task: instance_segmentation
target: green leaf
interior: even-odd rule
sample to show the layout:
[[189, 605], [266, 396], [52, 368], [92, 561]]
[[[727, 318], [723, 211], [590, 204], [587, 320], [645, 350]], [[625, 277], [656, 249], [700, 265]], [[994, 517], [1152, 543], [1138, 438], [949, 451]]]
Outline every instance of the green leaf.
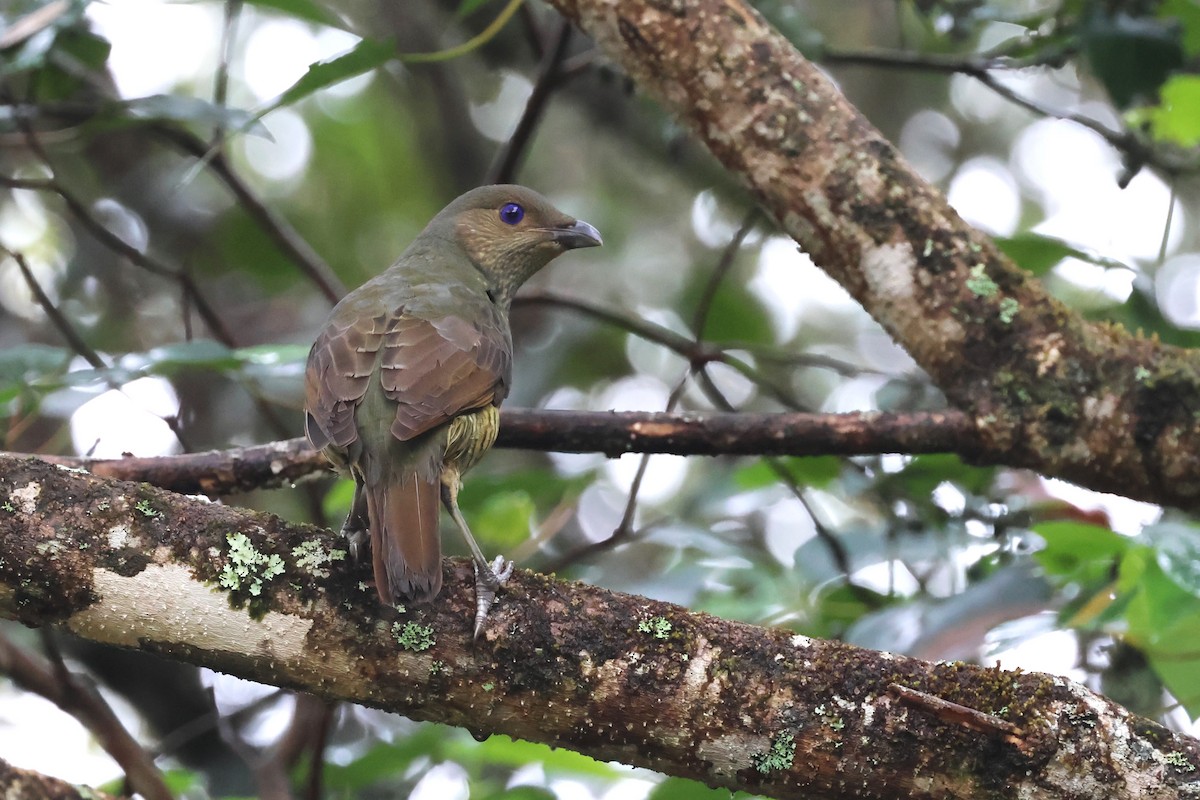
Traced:
[[1196, 0], [1164, 0], [1158, 7], [1158, 15], [1160, 19], [1178, 21], [1182, 27], [1181, 42], [1186, 54], [1190, 56], [1200, 55], [1200, 2]]
[[576, 752], [560, 748], [552, 748], [543, 744], [513, 739], [505, 735], [493, 735], [483, 742], [463, 738], [447, 742], [446, 756], [464, 765], [471, 763], [515, 767], [533, 763], [541, 763], [547, 771], [600, 778], [612, 778], [621, 773], [617, 769], [607, 764]]
[[139, 369], [149, 374], [172, 375], [184, 368], [207, 368], [217, 370], [227, 370], [239, 367], [240, 362], [229, 348], [222, 344], [212, 340], [199, 339], [161, 346], [140, 354], [136, 353], [128, 354], [120, 360], [120, 367], [127, 369]]
[[359, 790], [402, 775], [413, 762], [423, 757], [441, 761], [447, 739], [454, 737], [454, 732], [440, 725], [423, 725], [393, 742], [378, 744], [360, 757], [344, 765], [327, 762], [324, 766], [324, 783], [334, 796], [342, 796], [347, 792], [357, 794]]
[[355, 481], [348, 478], [337, 480], [324, 497], [322, 501], [322, 510], [327, 519], [335, 521], [335, 526], [348, 515], [352, 503], [355, 486]]
[[271, 110], [294, 104], [320, 90], [345, 80], [371, 71], [396, 56], [395, 42], [363, 39], [351, 49], [332, 58], [310, 64], [305, 74], [262, 110], [255, 114], [254, 118], [259, 119]]
[[79, 24], [89, 0], [67, 0], [63, 2], [50, 1], [37, 3], [25, 13], [16, 15], [6, 7], [0, 15], [0, 41], [4, 46], [0, 51], [0, 76], [43, 67], [47, 65], [62, 32], [75, 29]]
[[1129, 266], [1121, 262], [1096, 253], [1078, 248], [1058, 238], [1030, 232], [1023, 232], [1010, 237], [995, 237], [996, 243], [1005, 254], [1024, 269], [1039, 277], [1044, 275], [1065, 258], [1072, 257], [1107, 268], [1131, 270]]
[[970, 494], [982, 494], [990, 486], [994, 476], [994, 469], [973, 467], [964, 464], [957, 456], [950, 454], [928, 454], [916, 456], [898, 472], [883, 476], [878, 482], [880, 486], [899, 483], [906, 495], [914, 497], [926, 497], [942, 483], [950, 483], [958, 486]]
[[[1092, 10], [1078, 27], [1084, 54], [1093, 73], [1103, 83], [1114, 103], [1120, 108], [1127, 108], [1136, 101], [1152, 99], [1169, 74], [1183, 65], [1182, 36], [1180, 26], [1173, 20], [1162, 20], [1151, 17], [1137, 17], [1124, 13], [1109, 15], [1104, 11]], [[1100, 4], [1092, 4], [1091, 9], [1099, 9]]]
[[555, 800], [556, 794], [543, 787], [529, 786], [518, 786], [489, 796], [497, 800]]
[[65, 349], [38, 344], [23, 344], [0, 349], [0, 402], [8, 402], [16, 397], [31, 384], [49, 376], [59, 377], [64, 374], [73, 356], [71, 352]]
[[1141, 532], [1141, 538], [1150, 542], [1157, 555], [1157, 563], [1166, 575], [1182, 590], [1200, 599], [1200, 529], [1192, 525], [1168, 522], [1148, 526]]
[[[196, 97], [174, 94], [165, 95], [161, 94], [124, 101], [116, 106], [125, 113], [125, 119], [142, 122], [147, 121], [166, 121], [192, 124], [207, 128], [217, 127], [230, 131], [250, 132], [271, 139], [269, 132], [249, 111], [221, 106]], [[123, 121], [118, 117], [117, 122]]]
[[1125, 614], [1129, 633], [1142, 642], [1153, 642], [1161, 631], [1185, 618], [1200, 613], [1200, 605], [1195, 596], [1184, 590], [1158, 565], [1155, 551], [1151, 548], [1135, 547], [1122, 560], [1117, 588], [1119, 593], [1129, 593], [1132, 597]]
[[1147, 123], [1154, 137], [1159, 140], [1173, 143], [1185, 148], [1190, 148], [1200, 144], [1200, 75], [1174, 75], [1164, 83], [1160, 92], [1158, 105], [1139, 110], [1130, 114], [1132, 121]]
[[1193, 720], [1200, 716], [1200, 659], [1196, 644], [1200, 639], [1200, 615], [1191, 615], [1159, 631], [1155, 645], [1144, 648], [1151, 665], [1169, 691], [1178, 699]]
[[[834, 481], [841, 474], [842, 460], [835, 456], [813, 456], [809, 457], [787, 457], [779, 459], [788, 473], [802, 486], [824, 488]], [[770, 464], [764, 459], [740, 468], [734, 472], [733, 481], [736, 488], [745, 491], [762, 488], [779, 483], [780, 479]]]
[[712, 788], [693, 780], [675, 777], [668, 777], [657, 785], [647, 796], [646, 800], [730, 800], [732, 793], [729, 789]]
[[1126, 560], [1138, 562], [1130, 564], [1130, 580], [1123, 582], [1136, 587], [1136, 593], [1126, 610], [1127, 639], [1145, 653], [1151, 665], [1167, 687], [1194, 717], [1200, 715], [1200, 649], [1200, 604], [1195, 595], [1182, 589], [1175, 580], [1167, 575], [1152, 557], [1137, 559], [1131, 557], [1147, 554], [1150, 548], [1138, 548], [1141, 553], [1131, 552]]
[[345, 22], [327, 6], [310, 0], [246, 0], [247, 4], [261, 8], [279, 11], [294, 19], [349, 31]]
[[491, 1], [489, 0], [460, 0], [459, 6], [454, 15], [460, 19], [465, 18]]
[[484, 503], [482, 507], [474, 516], [472, 527], [484, 540], [496, 547], [503, 548], [511, 547], [529, 538], [532, 520], [536, 509], [532, 499], [526, 492], [505, 492], [491, 495]]
[[1033, 555], [1050, 574], [1079, 577], [1082, 572], [1095, 573], [1090, 567], [1098, 564], [1104, 572], [1110, 571], [1116, 564], [1118, 558], [1129, 550], [1132, 545], [1131, 540], [1105, 527], [1073, 521], [1052, 521], [1035, 524], [1032, 529], [1045, 541], [1045, 546]]
[[465, 512], [480, 513], [491, 496], [501, 494], [520, 493], [529, 497], [538, 505], [556, 505], [579, 494], [594, 481], [594, 477], [589, 473], [568, 478], [557, 475], [548, 469], [531, 469], [502, 474], [472, 473], [466, 482], [460, 496], [460, 505]]
[[241, 348], [234, 351], [234, 357], [244, 364], [270, 366], [281, 364], [296, 364], [305, 362], [311, 346], [306, 344], [285, 343], [281, 344], [265, 344]]
[[747, 289], [745, 282], [723, 281], [714, 294], [704, 330], [704, 338], [709, 341], [735, 344], [739, 346], [758, 344], [775, 344], [774, 332], [767, 313], [760, 300]]

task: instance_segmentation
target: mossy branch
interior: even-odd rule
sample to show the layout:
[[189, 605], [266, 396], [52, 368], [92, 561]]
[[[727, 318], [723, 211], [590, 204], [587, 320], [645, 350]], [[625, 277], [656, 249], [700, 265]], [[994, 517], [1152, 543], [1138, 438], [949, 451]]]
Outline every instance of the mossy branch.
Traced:
[[165, 655], [253, 680], [468, 728], [477, 735], [503, 733], [722, 786], [784, 798], [875, 798], [994, 797], [997, 785], [1016, 796], [1091, 798], [1177, 798], [1200, 769], [1200, 744], [1133, 715], [1081, 686], [1056, 677], [949, 663], [935, 664], [692, 613], [681, 607], [520, 571], [506, 587], [479, 642], [472, 642], [473, 597], [469, 562], [448, 560], [446, 590], [432, 607], [397, 610], [378, 606], [368, 566], [340, 557], [342, 543], [330, 532], [137, 484], [112, 481], [27, 459], [0, 457], [0, 614], [34, 626], [55, 623], [86, 639]]
[[936, 189], [925, 182], [871, 124], [847, 102], [831, 81], [743, 0], [551, 0], [551, 4], [576, 22], [645, 91], [686, 124], [785, 230], [909, 351], [953, 404], [969, 415], [989, 462], [1030, 468], [1102, 491], [1193, 509], [1200, 503], [1200, 356], [1133, 335], [1116, 327], [1090, 324], [1049, 295], [1039, 282], [1004, 256], [990, 239], [964, 222]]

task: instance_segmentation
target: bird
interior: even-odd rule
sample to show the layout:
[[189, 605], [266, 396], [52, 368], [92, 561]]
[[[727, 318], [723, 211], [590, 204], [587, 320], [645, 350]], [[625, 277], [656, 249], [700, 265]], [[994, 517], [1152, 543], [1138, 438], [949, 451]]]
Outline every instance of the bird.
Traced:
[[443, 585], [438, 500], [445, 507], [471, 552], [475, 573], [476, 610], [474, 634], [478, 638], [498, 591], [511, 575], [514, 566], [501, 555], [489, 563], [474, 539], [457, 503], [462, 477], [493, 445], [499, 428], [499, 407], [509, 392], [514, 353], [508, 312], [517, 289], [551, 260], [569, 250], [602, 245], [597, 228], [560, 211], [538, 192], [519, 185], [488, 185], [465, 192], [436, 215], [390, 267], [343, 297], [332, 310], [308, 354], [305, 375], [305, 428], [308, 439], [341, 472], [353, 478], [356, 490], [342, 531], [355, 557], [369, 541], [375, 585], [382, 604], [427, 604], [437, 597]]

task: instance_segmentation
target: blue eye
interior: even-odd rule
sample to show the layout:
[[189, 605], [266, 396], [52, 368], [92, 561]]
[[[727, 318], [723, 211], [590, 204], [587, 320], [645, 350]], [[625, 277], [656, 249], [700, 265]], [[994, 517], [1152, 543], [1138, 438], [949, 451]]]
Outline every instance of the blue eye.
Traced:
[[509, 202], [502, 206], [499, 211], [500, 220], [509, 225], [516, 225], [523, 219], [525, 212], [522, 206], [516, 203]]

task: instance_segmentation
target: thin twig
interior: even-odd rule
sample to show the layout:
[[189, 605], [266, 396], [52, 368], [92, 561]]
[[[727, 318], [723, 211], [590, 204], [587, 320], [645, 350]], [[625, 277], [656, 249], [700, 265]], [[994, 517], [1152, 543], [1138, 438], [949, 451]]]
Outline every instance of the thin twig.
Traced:
[[[873, 608], [879, 605], [878, 599], [868, 590], [858, 585], [851, 579], [852, 569], [852, 561], [840, 538], [821, 521], [798, 482], [783, 462], [774, 457], [765, 457], [764, 461], [794, 497], [801, 503], [813, 524], [815, 534], [825, 546], [839, 572], [843, 574], [846, 585], [866, 607]], [[699, 371], [698, 380], [704, 385], [709, 396], [717, 399], [722, 410], [735, 413], [736, 408], [731, 404], [712, 380], [707, 370]]]
[[90, 366], [97, 370], [107, 370], [109, 366], [90, 345], [86, 343], [46, 293], [32, 272], [23, 254], [0, 245], [0, 251], [14, 260], [34, 298], [52, 324], [68, 343], [71, 349], [86, 360]]
[[[647, 453], [642, 456], [632, 481], [622, 518], [610, 536], [602, 540], [589, 543], [554, 560], [544, 571], [556, 572], [585, 558], [600, 552], [611, 550], [635, 534], [633, 525], [636, 514], [639, 494], [652, 454]], [[681, 400], [692, 370], [689, 366], [669, 395], [665, 408], [666, 413], [671, 413]]]
[[962, 56], [915, 53], [900, 51], [848, 51], [826, 50], [820, 59], [827, 64], [858, 65], [920, 70], [944, 74], [961, 74], [975, 79], [989, 89], [1010, 102], [1038, 116], [1073, 122], [1095, 133], [1125, 156], [1125, 172], [1117, 182], [1123, 188], [1143, 164], [1148, 164], [1169, 175], [1181, 171], [1185, 164], [1171, 160], [1167, 151], [1158, 151], [1131, 131], [1117, 131], [1092, 118], [1079, 114], [1055, 111], [1021, 95], [1006, 85], [995, 75], [994, 71], [1053, 66], [1066, 55], [1056, 52], [1053, 57], [1022, 61], [995, 54], [976, 56]]
[[888, 685], [888, 690], [894, 694], [906, 705], [928, 711], [947, 723], [985, 733], [998, 734], [1005, 740], [1019, 747], [1025, 745], [1023, 731], [1013, 723], [991, 714], [909, 687], [893, 682]]
[[[225, 0], [223, 21], [220, 44], [220, 56], [214, 81], [214, 104], [219, 107], [225, 107], [227, 99], [229, 68], [233, 53], [233, 48], [237, 38], [237, 27], [242, 8], [242, 0]], [[219, 141], [224, 138], [225, 132], [222, 126], [218, 122], [218, 128], [214, 133], [214, 138]]]
[[718, 262], [705, 286], [694, 313], [692, 327], [697, 344], [703, 341], [708, 319], [718, 288], [732, 266], [734, 258], [748, 235], [761, 215], [761, 211], [755, 206], [747, 213], [739, 227], [723, 251]]
[[55, 179], [26, 179], [0, 175], [0, 185], [9, 188], [48, 192], [58, 195], [87, 231], [93, 235], [101, 244], [148, 272], [177, 281], [216, 339], [229, 346], [236, 346], [233, 336], [190, 276], [142, 252], [111, 231], [93, 215], [84, 202]]
[[569, 21], [562, 19], [559, 24], [554, 43], [542, 57], [536, 80], [521, 117], [512, 135], [498, 153], [488, 172], [487, 183], [510, 183], [541, 119], [552, 91], [559, 85], [559, 68], [566, 54], [572, 31]]
[[102, 748], [111, 755], [125, 773], [133, 789], [149, 800], [174, 800], [152, 759], [123, 726], [111, 708], [96, 690], [67, 669], [59, 657], [55, 663], [46, 663], [11, 643], [4, 635], [0, 633], [0, 671], [7, 675], [19, 686], [43, 697], [80, 721], [97, 739]]
[[[97, 370], [106, 385], [128, 397], [121, 385], [107, 374], [110, 366], [91, 346], [86, 343], [47, 294], [33, 274], [23, 254], [0, 245], [0, 252], [8, 255], [17, 265], [34, 298], [53, 325], [66, 340], [73, 351], [86, 360], [93, 369]], [[189, 449], [177, 415], [161, 415], [153, 412], [149, 412], [164, 422], [185, 450]]]
[[[292, 261], [333, 305], [347, 292], [345, 286], [329, 265], [286, 219], [266, 205], [232, 167], [222, 151], [209, 155], [208, 167], [227, 187], [250, 217], [266, 234], [285, 257]], [[210, 153], [208, 145], [193, 134], [183, 129], [164, 125], [155, 125], [153, 131], [192, 157], [201, 158]]]
[[546, 291], [528, 291], [516, 296], [513, 305], [544, 305], [570, 309], [623, 329], [641, 338], [661, 345], [684, 357], [696, 368], [711, 362], [720, 362], [730, 367], [767, 393], [786, 408], [799, 409], [800, 405], [788, 391], [761, 375], [753, 366], [710, 343], [697, 343], [694, 339], [647, 320], [577, 298]]

